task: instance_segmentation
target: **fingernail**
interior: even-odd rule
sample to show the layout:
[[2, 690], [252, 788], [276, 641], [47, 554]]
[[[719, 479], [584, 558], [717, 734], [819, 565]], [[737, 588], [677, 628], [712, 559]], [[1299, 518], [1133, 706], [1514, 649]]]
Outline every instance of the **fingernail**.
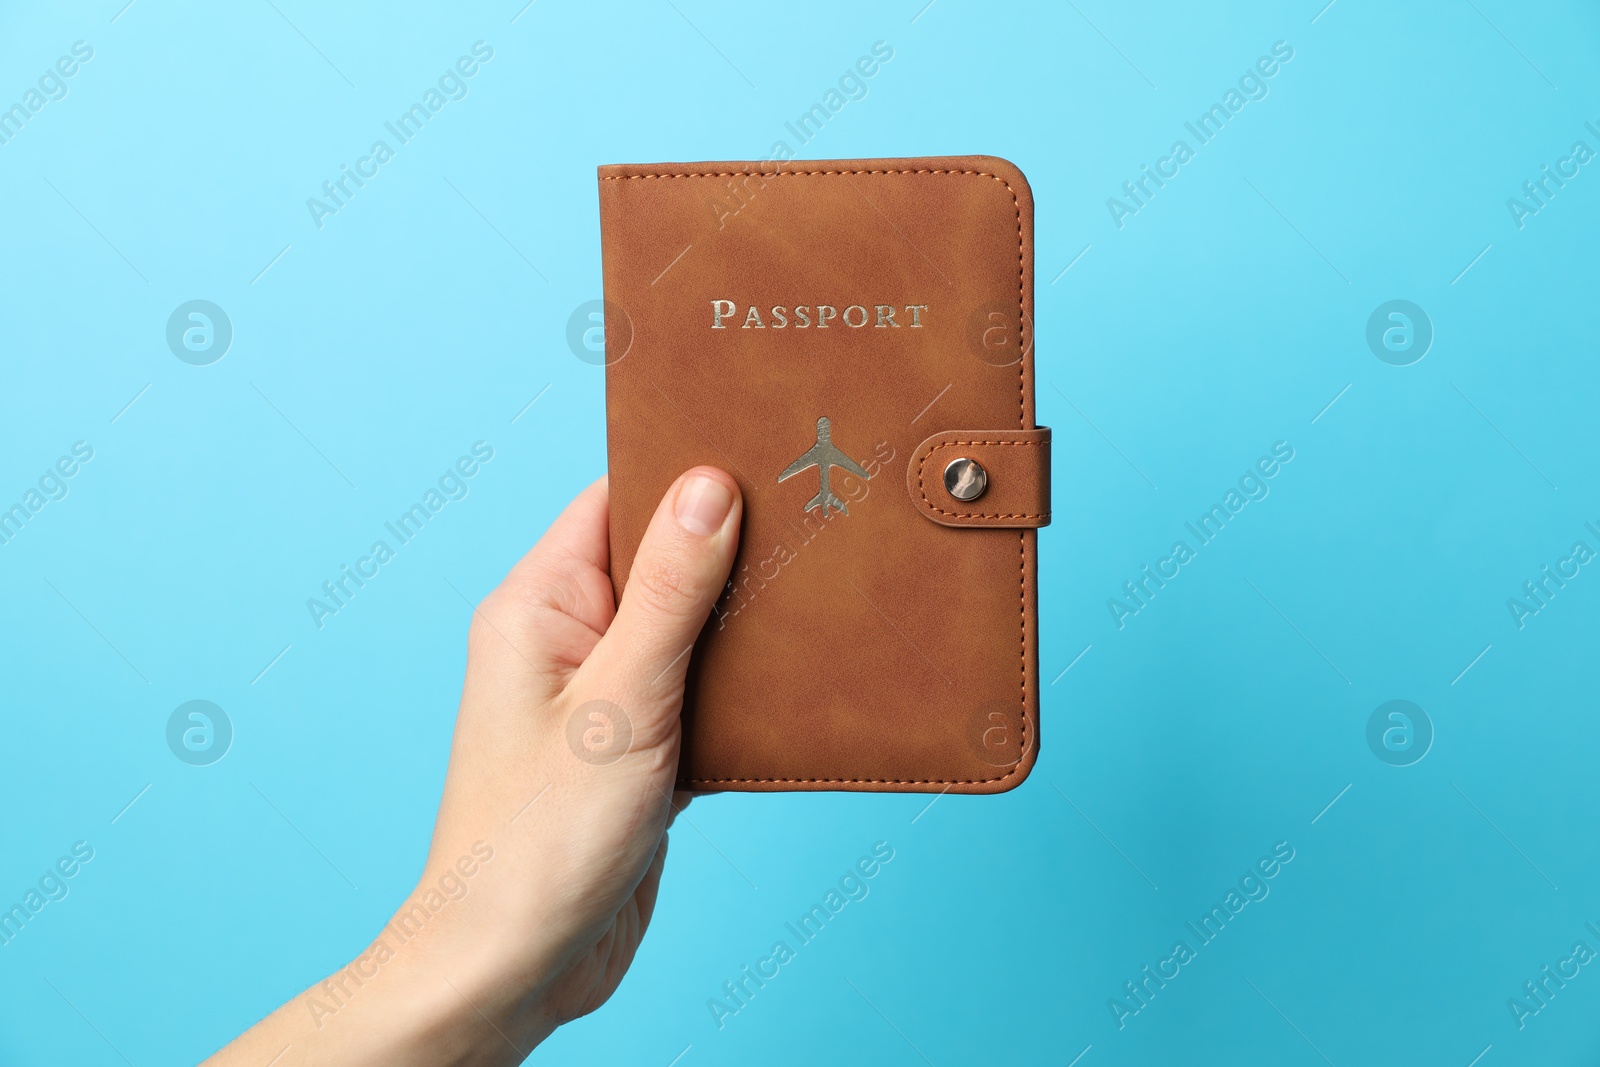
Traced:
[[681, 527], [698, 536], [710, 536], [720, 529], [733, 504], [733, 495], [725, 483], [718, 479], [698, 474], [688, 479], [679, 490], [675, 505], [675, 516]]

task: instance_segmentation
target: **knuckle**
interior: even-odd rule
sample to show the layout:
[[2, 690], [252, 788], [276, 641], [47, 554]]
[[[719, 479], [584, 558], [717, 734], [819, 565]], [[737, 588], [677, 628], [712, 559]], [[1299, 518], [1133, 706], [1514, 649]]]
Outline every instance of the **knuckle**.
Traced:
[[545, 600], [532, 590], [507, 583], [498, 587], [483, 598], [474, 610], [469, 626], [468, 639], [470, 648], [503, 646], [508, 643], [517, 644], [536, 626], [541, 614], [548, 610]]
[[542, 567], [512, 573], [480, 603], [478, 614], [499, 627], [519, 626], [528, 620], [535, 619], [552, 610], [568, 612], [575, 597], [574, 584], [570, 576]]
[[628, 594], [640, 601], [648, 610], [671, 616], [684, 616], [694, 612], [704, 597], [705, 582], [679, 563], [669, 559], [656, 559], [636, 565], [629, 579]]
[[505, 627], [509, 624], [508, 611], [504, 596], [499, 589], [487, 595], [475, 608], [471, 617], [468, 630], [468, 650], [478, 650], [503, 643]]
[[511, 622], [537, 616], [544, 609], [558, 599], [552, 584], [539, 575], [518, 575], [507, 579], [486, 598], [485, 613], [497, 624]]

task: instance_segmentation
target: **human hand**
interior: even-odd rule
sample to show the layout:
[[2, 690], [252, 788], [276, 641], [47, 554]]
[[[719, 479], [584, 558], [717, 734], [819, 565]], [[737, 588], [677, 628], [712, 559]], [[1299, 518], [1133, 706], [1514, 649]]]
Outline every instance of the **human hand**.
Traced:
[[443, 795], [424, 872], [415, 891], [369, 948], [349, 966], [298, 996], [208, 1062], [220, 1066], [264, 1063], [290, 1046], [274, 1067], [296, 1064], [516, 1064], [561, 1023], [595, 1010], [613, 993], [633, 958], [655, 904], [672, 815], [688, 798], [674, 795], [687, 655], [729, 575], [743, 506], [735, 481], [715, 468], [697, 467], [679, 478], [658, 507], [634, 561], [623, 602], [615, 606], [609, 573], [607, 480], [601, 479], [580, 494], [472, 616], [465, 682]]

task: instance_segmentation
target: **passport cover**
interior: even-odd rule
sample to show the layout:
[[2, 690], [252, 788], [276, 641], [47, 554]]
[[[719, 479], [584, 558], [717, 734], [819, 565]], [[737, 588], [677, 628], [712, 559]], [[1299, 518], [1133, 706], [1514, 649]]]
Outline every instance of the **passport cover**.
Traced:
[[[1020, 169], [998, 157], [966, 156], [909, 159], [613, 165], [598, 169], [603, 268], [612, 581], [620, 601], [637, 546], [656, 506], [677, 475], [696, 464], [716, 465], [737, 479], [745, 499], [740, 547], [730, 579], [690, 657], [678, 787], [698, 791], [849, 790], [996, 793], [1025, 779], [1039, 750], [1035, 531], [1049, 521], [1049, 430], [1034, 427], [1032, 198]], [[972, 467], [973, 460], [987, 477], [981, 496], [968, 500]], [[946, 470], [953, 462], [968, 478], [947, 490]]]

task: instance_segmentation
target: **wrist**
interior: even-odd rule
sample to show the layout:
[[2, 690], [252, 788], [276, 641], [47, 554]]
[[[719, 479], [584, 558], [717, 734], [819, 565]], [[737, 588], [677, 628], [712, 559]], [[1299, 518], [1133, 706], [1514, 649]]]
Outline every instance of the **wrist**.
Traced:
[[468, 1065], [482, 1067], [520, 1064], [555, 1027], [546, 1023], [536, 997], [516, 994], [509, 985], [486, 975], [472, 960], [436, 948], [427, 938], [416, 938], [398, 947], [383, 934], [364, 953], [304, 993], [290, 1010], [301, 1010], [319, 1055], [314, 1061], [347, 1065]]
[[364, 950], [285, 1007], [297, 1013], [318, 1054], [312, 1061], [356, 1065], [519, 1065], [555, 1027], [557, 1021], [546, 1017], [536, 978], [516, 975], [508, 938], [482, 932], [486, 917], [469, 894], [441, 895], [437, 870], [431, 869]]
[[[413, 1039], [450, 1056], [428, 1062], [484, 1064], [520, 1064], [560, 1023], [548, 1009], [544, 988], [552, 962], [538, 949], [540, 923], [530, 930], [521, 914], [527, 887], [492, 847], [480, 840], [467, 847], [435, 851], [413, 892], [401, 903], [368, 950], [350, 966], [361, 967], [363, 958], [394, 974], [396, 1000], [413, 1020]], [[508, 880], [517, 883], [515, 899], [507, 902], [504, 892]]]

